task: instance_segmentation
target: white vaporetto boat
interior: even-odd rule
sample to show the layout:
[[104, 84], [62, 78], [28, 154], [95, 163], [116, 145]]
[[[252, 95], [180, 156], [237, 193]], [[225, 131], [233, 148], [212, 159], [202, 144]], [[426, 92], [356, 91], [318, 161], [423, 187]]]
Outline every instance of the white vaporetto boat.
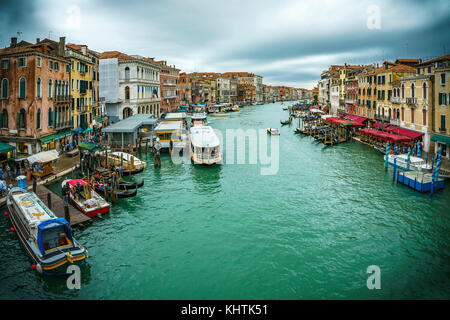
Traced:
[[[432, 168], [430, 164], [425, 163], [425, 162], [422, 158], [418, 157], [411, 156], [410, 158], [409, 169], [408, 166], [408, 154], [403, 154], [397, 155], [389, 154], [388, 157], [388, 162], [390, 165], [394, 165], [394, 159], [396, 159], [396, 166], [402, 169], [407, 170], [416, 171], [427, 172], [431, 171]], [[386, 161], [386, 156], [384, 156], [384, 160]]]
[[56, 217], [54, 213], [39, 199], [35, 193], [26, 191], [20, 188], [13, 188], [9, 193], [7, 197], [7, 206], [9, 210], [9, 216], [13, 226], [11, 230], [16, 231], [20, 241], [33, 261], [32, 267], [43, 274], [50, 275], [63, 275], [67, 274], [67, 266], [73, 264], [81, 265], [87, 256], [87, 250], [73, 238], [70, 224], [66, 219]]
[[222, 162], [222, 155], [220, 141], [213, 129], [209, 126], [195, 126], [190, 129], [190, 153], [192, 161], [196, 164], [203, 164], [210, 165]]

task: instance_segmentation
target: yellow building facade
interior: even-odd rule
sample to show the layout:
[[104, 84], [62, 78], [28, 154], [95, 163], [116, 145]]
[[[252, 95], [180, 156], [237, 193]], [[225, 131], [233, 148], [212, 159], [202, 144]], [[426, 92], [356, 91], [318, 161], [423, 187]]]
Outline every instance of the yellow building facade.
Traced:
[[95, 89], [93, 81], [93, 75], [96, 71], [94, 67], [96, 65], [92, 62], [92, 58], [88, 51], [87, 46], [83, 45], [68, 44], [66, 47], [66, 57], [70, 58], [71, 62], [70, 77], [71, 110], [73, 127], [75, 129], [81, 128], [83, 129], [92, 128], [93, 118], [93, 107], [94, 103], [93, 90]]

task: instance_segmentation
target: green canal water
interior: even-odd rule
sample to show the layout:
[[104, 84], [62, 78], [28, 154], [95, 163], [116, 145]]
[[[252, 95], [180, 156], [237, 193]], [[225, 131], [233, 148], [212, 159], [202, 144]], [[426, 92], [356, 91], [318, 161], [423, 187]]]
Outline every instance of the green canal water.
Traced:
[[[328, 148], [308, 137], [295, 134], [293, 125], [281, 127], [279, 169], [276, 175], [260, 175], [260, 164], [225, 164], [213, 167], [205, 167], [188, 164], [174, 165], [168, 156], [162, 157], [162, 168], [154, 170], [152, 155], [141, 157], [150, 164], [145, 172], [135, 178], [146, 180], [136, 198], [122, 199], [113, 206], [111, 213], [84, 229], [75, 231], [75, 237], [88, 248], [90, 256], [82, 270], [81, 290], [68, 290], [64, 279], [44, 277], [31, 269], [31, 262], [14, 233], [9, 231], [9, 222], [3, 215], [0, 219], [0, 298], [7, 299], [298, 299], [347, 299], [450, 298], [450, 186], [431, 197], [416, 192], [402, 185], [393, 185], [391, 169], [385, 172], [381, 154], [362, 144], [351, 142]], [[210, 118], [210, 125], [225, 132], [227, 128], [256, 129], [281, 126], [279, 120], [287, 120], [287, 113], [277, 104], [247, 107], [227, 118]], [[369, 265], [378, 265], [381, 270], [381, 290], [368, 290], [366, 269]]]

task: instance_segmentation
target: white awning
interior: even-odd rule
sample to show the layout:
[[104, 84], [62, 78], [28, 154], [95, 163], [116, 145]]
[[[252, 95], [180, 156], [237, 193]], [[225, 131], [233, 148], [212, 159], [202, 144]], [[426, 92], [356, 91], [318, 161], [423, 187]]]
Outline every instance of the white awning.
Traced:
[[46, 163], [47, 162], [53, 161], [59, 158], [59, 154], [57, 150], [49, 150], [51, 151], [46, 151], [38, 153], [27, 158], [28, 162], [31, 164], [35, 163], [36, 162]]

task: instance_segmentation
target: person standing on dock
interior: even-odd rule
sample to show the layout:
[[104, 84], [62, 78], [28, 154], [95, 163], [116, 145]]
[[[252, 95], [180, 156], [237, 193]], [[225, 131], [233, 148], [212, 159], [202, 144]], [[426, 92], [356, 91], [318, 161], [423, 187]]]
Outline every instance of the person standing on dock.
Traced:
[[67, 182], [62, 188], [62, 195], [64, 206], [68, 206], [68, 201], [70, 190], [69, 184]]

